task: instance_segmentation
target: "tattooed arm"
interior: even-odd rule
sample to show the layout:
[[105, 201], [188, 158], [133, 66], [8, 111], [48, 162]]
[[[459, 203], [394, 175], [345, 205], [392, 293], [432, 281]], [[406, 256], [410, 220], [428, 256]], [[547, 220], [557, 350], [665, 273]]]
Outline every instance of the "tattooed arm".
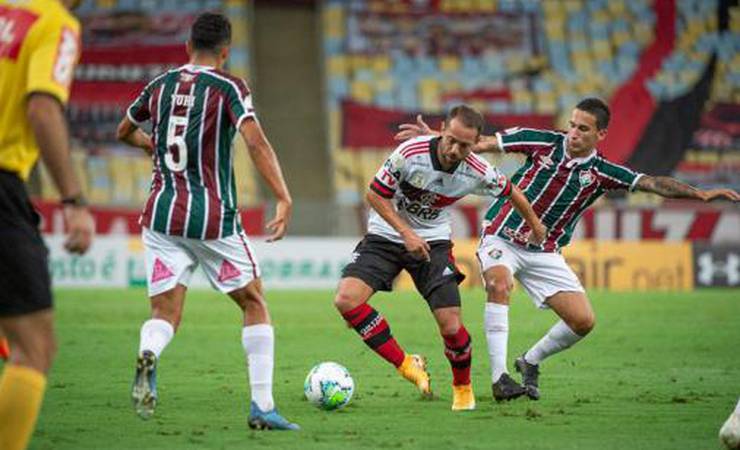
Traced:
[[694, 199], [708, 202], [717, 199], [723, 199], [737, 202], [740, 201], [740, 194], [731, 189], [721, 189], [701, 190], [670, 177], [642, 175], [636, 183], [636, 189], [641, 191], [654, 193], [667, 198], [679, 198]]

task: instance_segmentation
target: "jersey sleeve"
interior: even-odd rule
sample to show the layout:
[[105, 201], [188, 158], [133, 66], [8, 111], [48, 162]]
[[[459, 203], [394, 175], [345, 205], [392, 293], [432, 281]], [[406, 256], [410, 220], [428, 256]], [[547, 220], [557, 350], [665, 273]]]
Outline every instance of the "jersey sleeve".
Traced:
[[481, 195], [499, 197], [507, 197], [511, 194], [512, 186], [511, 181], [495, 167], [491, 165], [487, 165], [485, 173], [482, 177], [479, 188], [475, 192], [476, 194]]
[[401, 182], [405, 177], [406, 170], [405, 157], [399, 152], [404, 146], [399, 146], [386, 160], [378, 171], [370, 184], [369, 188], [374, 192], [382, 197], [389, 199], [393, 198], [398, 187]]
[[152, 84], [151, 83], [143, 89], [131, 105], [127, 108], [126, 112], [128, 119], [138, 127], [142, 127], [144, 123], [151, 118], [151, 113], [149, 105], [152, 93], [151, 88]]
[[529, 155], [539, 150], [546, 149], [551, 149], [553, 144], [562, 139], [562, 135], [553, 131], [535, 129], [514, 127], [496, 133], [497, 143], [502, 152], [520, 153]]
[[49, 14], [40, 25], [36, 42], [29, 57], [29, 62], [26, 94], [41, 92], [51, 95], [59, 100], [64, 105], [68, 100], [75, 67], [80, 55], [79, 23], [72, 16], [62, 16]]
[[256, 118], [256, 116], [253, 104], [252, 95], [244, 80], [240, 79], [236, 82], [230, 83], [231, 89], [228, 90], [228, 97], [225, 106], [230, 120], [238, 130], [243, 121], [248, 118]]
[[602, 159], [601, 163], [595, 166], [601, 187], [606, 190], [616, 190], [625, 189], [633, 191], [639, 179], [643, 174], [636, 172], [625, 166], [621, 165]]

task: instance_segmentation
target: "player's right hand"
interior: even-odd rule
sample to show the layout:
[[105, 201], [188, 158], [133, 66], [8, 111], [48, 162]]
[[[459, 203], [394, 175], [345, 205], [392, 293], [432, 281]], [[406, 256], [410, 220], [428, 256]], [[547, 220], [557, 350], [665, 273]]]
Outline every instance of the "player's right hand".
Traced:
[[530, 234], [529, 238], [529, 242], [535, 245], [540, 245], [546, 240], [547, 234], [547, 228], [540, 222], [534, 226]]
[[271, 221], [266, 224], [266, 227], [271, 233], [270, 237], [268, 237], [267, 242], [273, 242], [282, 239], [287, 232], [287, 228], [291, 215], [292, 205], [290, 201], [284, 200], [277, 200], [275, 217]]
[[429, 244], [410, 229], [402, 231], [401, 235], [404, 240], [404, 245], [407, 251], [418, 259], [428, 262], [431, 260], [430, 255], [430, 248]]
[[95, 226], [92, 216], [87, 208], [79, 206], [68, 205], [64, 207], [63, 212], [67, 233], [67, 237], [64, 244], [65, 249], [71, 253], [80, 254], [84, 254], [90, 247]]
[[420, 113], [416, 118], [416, 123], [412, 124], [406, 123], [399, 126], [400, 131], [394, 136], [394, 140], [403, 141], [420, 136], [436, 134], [422, 118]]

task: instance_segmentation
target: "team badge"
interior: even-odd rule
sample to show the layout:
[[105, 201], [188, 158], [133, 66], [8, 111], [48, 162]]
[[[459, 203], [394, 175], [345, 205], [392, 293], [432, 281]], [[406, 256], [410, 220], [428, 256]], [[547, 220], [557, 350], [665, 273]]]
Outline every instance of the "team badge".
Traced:
[[588, 186], [593, 183], [595, 178], [592, 172], [588, 170], [581, 170], [579, 174], [579, 181], [581, 186], [584, 187]]
[[417, 188], [421, 188], [425, 185], [426, 180], [423, 174], [421, 173], [415, 173], [410, 177], [409, 182], [411, 185]]
[[388, 160], [387, 164], [390, 170], [394, 172], [396, 171], [400, 171], [403, 167], [405, 163], [405, 159], [404, 156], [398, 153], [394, 153]]

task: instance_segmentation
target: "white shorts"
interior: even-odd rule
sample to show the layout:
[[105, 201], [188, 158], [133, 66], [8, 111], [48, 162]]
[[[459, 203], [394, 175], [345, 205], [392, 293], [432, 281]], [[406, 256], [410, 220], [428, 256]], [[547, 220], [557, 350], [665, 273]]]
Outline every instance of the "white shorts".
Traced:
[[529, 251], [515, 244], [495, 236], [484, 236], [479, 245], [477, 255], [481, 268], [481, 273], [497, 265], [502, 265], [508, 268], [525, 289], [537, 307], [544, 309], [549, 308], [545, 301], [550, 297], [561, 291], [586, 292], [578, 278], [560, 253]]
[[172, 289], [178, 284], [186, 286], [199, 263], [213, 287], [221, 292], [227, 293], [243, 287], [260, 276], [260, 270], [252, 247], [243, 232], [220, 239], [208, 240], [201, 240], [169, 235], [142, 228], [142, 238], [145, 248], [145, 257], [148, 291], [149, 297], [157, 295]]

